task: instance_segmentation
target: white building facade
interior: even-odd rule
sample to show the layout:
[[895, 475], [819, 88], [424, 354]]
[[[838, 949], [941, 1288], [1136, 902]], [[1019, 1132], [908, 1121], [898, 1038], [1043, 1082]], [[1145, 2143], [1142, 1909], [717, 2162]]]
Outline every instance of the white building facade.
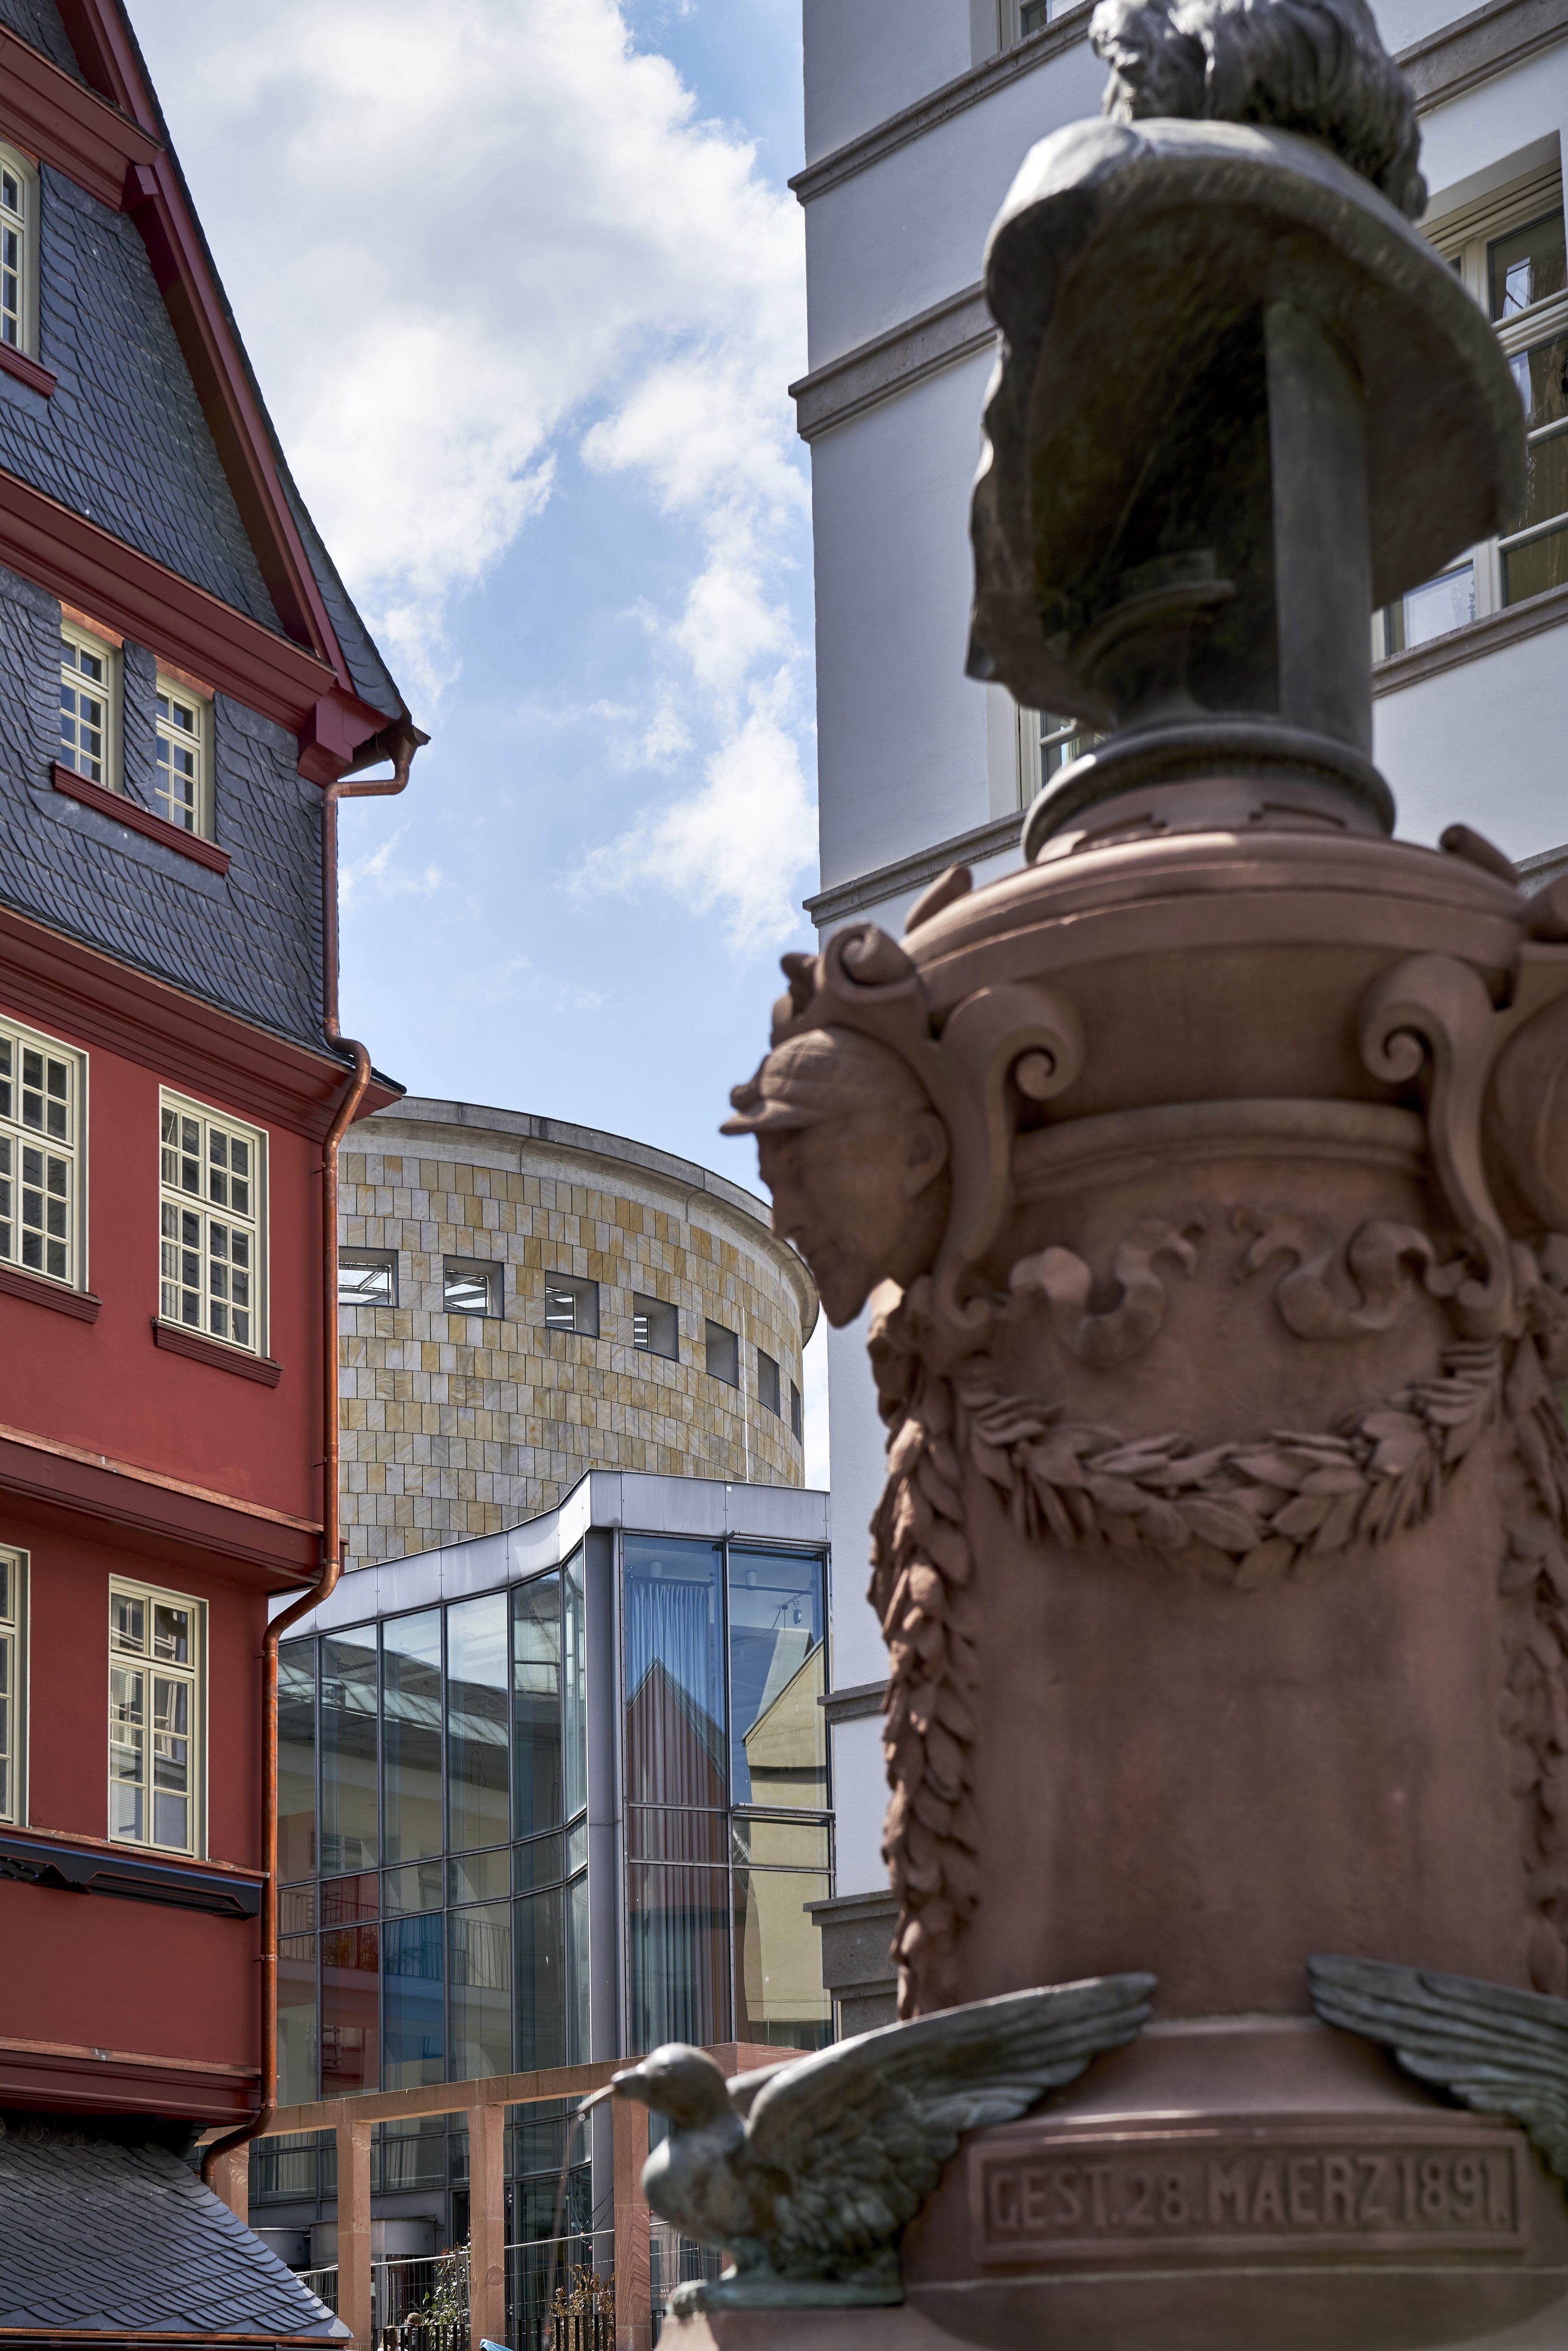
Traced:
[[[966, 862], [981, 883], [1017, 867], [1022, 811], [1065, 755], [1072, 733], [963, 674], [972, 578], [967, 523], [995, 337], [979, 286], [985, 235], [1028, 149], [1055, 128], [1098, 111], [1106, 72], [1088, 44], [1091, 0], [804, 0], [805, 167], [794, 183], [807, 220], [810, 369], [793, 389], [813, 468], [821, 888], [809, 905], [822, 936], [850, 919], [874, 919], [897, 935], [913, 899], [946, 865]], [[1564, 271], [1562, 142], [1568, 118], [1568, 0], [1494, 0], [1460, 16], [1430, 0], [1373, 0], [1383, 36], [1417, 91], [1429, 204], [1421, 225], [1496, 321], [1525, 399], [1531, 434], [1531, 501], [1519, 533], [1471, 550], [1439, 580], [1375, 620], [1375, 756], [1396, 797], [1401, 835], [1428, 842], [1462, 819], [1540, 880], [1568, 866], [1568, 295]], [[889, 1908], [879, 1844], [883, 1792], [875, 1713], [886, 1658], [856, 1570], [882, 1480], [883, 1435], [858, 1326], [829, 1337], [833, 1513], [836, 1538], [834, 1751], [841, 2001], [873, 1991]]]

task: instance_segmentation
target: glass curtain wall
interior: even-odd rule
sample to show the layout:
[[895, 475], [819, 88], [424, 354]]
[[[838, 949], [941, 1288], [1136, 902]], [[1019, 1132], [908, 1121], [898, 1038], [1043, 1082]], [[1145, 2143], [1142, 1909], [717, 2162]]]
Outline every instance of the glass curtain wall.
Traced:
[[831, 2037], [831, 2003], [822, 1988], [819, 1935], [803, 1906], [831, 1891], [826, 1719], [818, 1700], [826, 1689], [825, 1566], [820, 1554], [631, 1535], [622, 1538], [627, 1855], [628, 2044], [635, 2052], [675, 2038], [706, 2044], [732, 2039], [781, 2046], [821, 2047]]
[[588, 1998], [585, 1637], [581, 1550], [560, 1570], [506, 1590], [284, 1646], [280, 1654], [279, 2010], [280, 2097], [287, 2104], [378, 2088], [405, 2088], [580, 2061], [587, 2056]]

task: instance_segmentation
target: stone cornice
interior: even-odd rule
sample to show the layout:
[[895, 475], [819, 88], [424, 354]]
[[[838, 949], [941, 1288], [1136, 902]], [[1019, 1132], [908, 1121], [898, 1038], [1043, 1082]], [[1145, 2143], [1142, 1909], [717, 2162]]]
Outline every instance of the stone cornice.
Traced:
[[1085, 37], [1092, 11], [1091, 0], [1083, 0], [1029, 38], [993, 57], [817, 161], [788, 182], [802, 205], [862, 171], [1071, 48]]
[[1397, 54], [1396, 61], [1414, 87], [1418, 112], [1429, 111], [1568, 37], [1568, 0], [1486, 0], [1486, 4], [1445, 26]]
[[952, 865], [977, 862], [1019, 845], [1024, 811], [1019, 810], [834, 885], [802, 902], [804, 910], [821, 930], [861, 911], [923, 886]]
[[793, 382], [788, 390], [797, 403], [797, 432], [808, 443], [898, 392], [995, 343], [997, 330], [986, 304], [982, 286], [976, 284]]

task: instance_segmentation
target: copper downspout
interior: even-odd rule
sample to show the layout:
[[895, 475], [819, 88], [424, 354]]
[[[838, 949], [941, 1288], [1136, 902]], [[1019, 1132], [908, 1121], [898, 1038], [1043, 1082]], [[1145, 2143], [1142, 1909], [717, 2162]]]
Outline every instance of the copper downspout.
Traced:
[[201, 2177], [209, 2187], [219, 2158], [265, 2133], [277, 2106], [278, 2060], [277, 2022], [277, 1889], [278, 1649], [281, 1638], [294, 1624], [327, 1599], [338, 1583], [341, 1563], [337, 1337], [339, 1149], [368, 1088], [372, 1069], [366, 1046], [341, 1035], [339, 1008], [338, 801], [344, 797], [395, 796], [406, 787], [413, 756], [428, 737], [403, 719], [361, 747], [356, 765], [366, 766], [392, 758], [395, 771], [391, 778], [355, 783], [346, 774], [322, 789], [323, 1029], [329, 1040], [352, 1053], [354, 1068], [323, 1144], [322, 1236], [323, 1321], [322, 1343], [323, 1532], [320, 1573], [317, 1583], [267, 1625], [262, 1655], [263, 1803], [262, 1860], [265, 1872], [260, 1915], [261, 2091], [259, 2112], [253, 2119], [210, 2144], [204, 2151]]

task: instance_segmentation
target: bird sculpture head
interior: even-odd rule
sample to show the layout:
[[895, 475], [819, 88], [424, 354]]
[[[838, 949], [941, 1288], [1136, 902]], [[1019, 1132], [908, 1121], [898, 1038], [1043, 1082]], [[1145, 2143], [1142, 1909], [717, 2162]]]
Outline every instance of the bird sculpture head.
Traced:
[[613, 2075], [612, 2087], [617, 2097], [637, 2099], [664, 2115], [678, 2127], [695, 2127], [729, 2116], [732, 2110], [726, 2079], [717, 2064], [702, 2050], [686, 2044], [674, 2043], [660, 2047], [637, 2064]]

